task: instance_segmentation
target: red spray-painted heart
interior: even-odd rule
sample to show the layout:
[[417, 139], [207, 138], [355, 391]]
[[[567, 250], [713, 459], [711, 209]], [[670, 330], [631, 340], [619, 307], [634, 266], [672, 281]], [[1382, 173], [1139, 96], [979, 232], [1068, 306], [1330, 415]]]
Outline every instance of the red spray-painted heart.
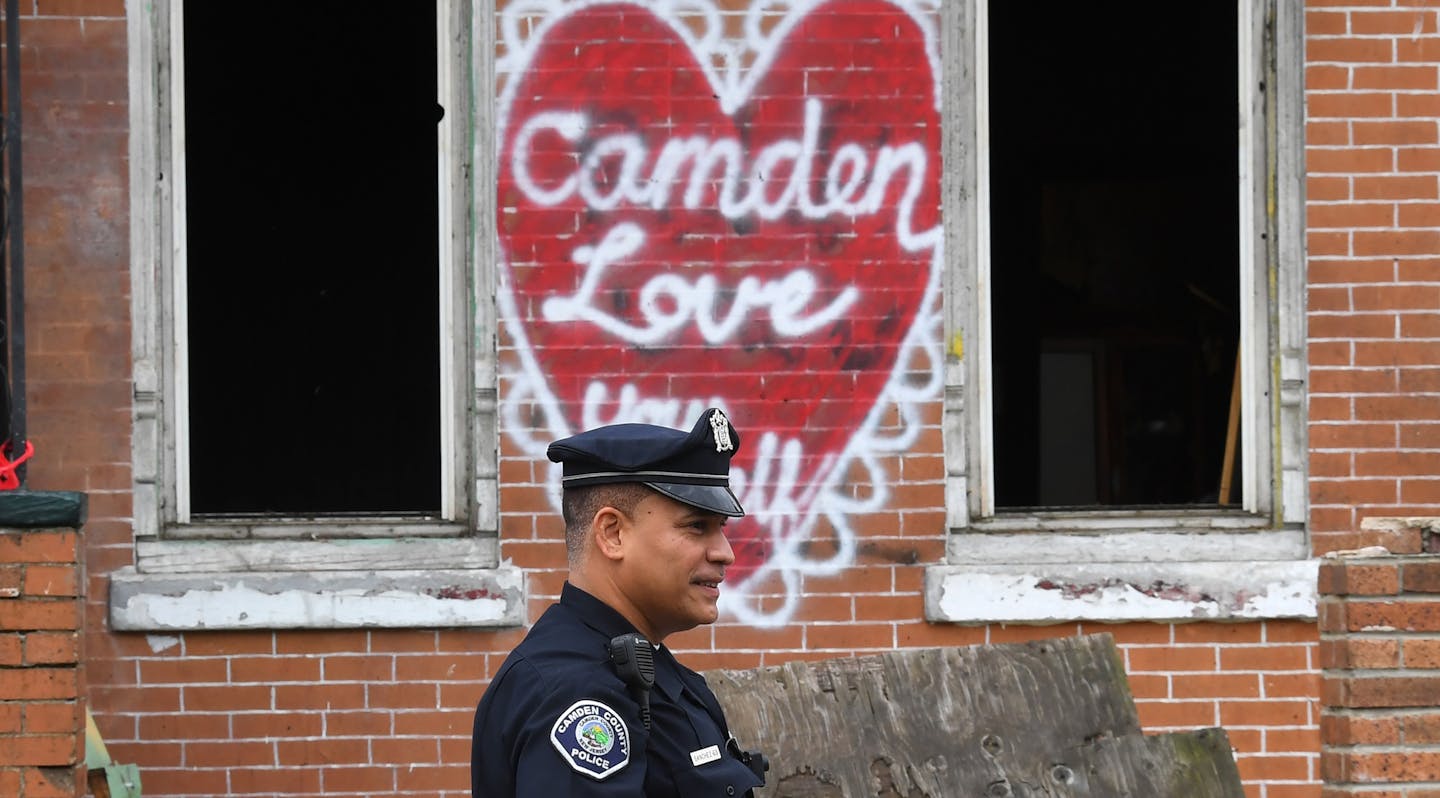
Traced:
[[736, 488], [750, 516], [729, 526], [738, 556], [727, 581], [740, 583], [770, 556], [773, 544], [815, 524], [818, 496], [835, 486], [858, 431], [875, 425], [876, 405], [901, 374], [900, 356], [918, 317], [936, 297], [939, 256], [940, 136], [933, 47], [922, 24], [906, 10], [885, 0], [829, 0], [790, 15], [771, 33], [742, 82], [727, 83], [697, 57], [694, 33], [654, 8], [627, 2], [563, 7], [534, 33], [504, 91], [499, 161], [499, 230], [503, 254], [501, 302], [525, 377], [563, 434], [616, 421], [647, 421], [687, 429], [706, 405], [725, 407], [744, 439], [734, 462]]

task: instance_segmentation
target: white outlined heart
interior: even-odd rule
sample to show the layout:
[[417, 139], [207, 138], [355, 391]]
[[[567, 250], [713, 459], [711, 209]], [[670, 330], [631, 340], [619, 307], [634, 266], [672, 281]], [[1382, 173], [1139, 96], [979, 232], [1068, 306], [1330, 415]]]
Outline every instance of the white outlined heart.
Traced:
[[[556, 368], [538, 324], [581, 321], [592, 334], [622, 342], [612, 352], [653, 346], [674, 332], [656, 325], [674, 322], [678, 309], [657, 305], [646, 326], [599, 309], [581, 283], [573, 295], [537, 301], [527, 293], [523, 312], [517, 291], [533, 278], [514, 272], [533, 267], [516, 245], [539, 241], [548, 247], [556, 236], [529, 239], [506, 233], [504, 214], [539, 213], [583, 193], [584, 181], [523, 185], [522, 157], [531, 153], [511, 143], [510, 117], [528, 72], [546, 57], [547, 36], [577, 14], [600, 8], [631, 8], [660, 22], [692, 51], [722, 113], [731, 119], [744, 110], [800, 24], [819, 19], [839, 2], [823, 0], [790, 5], [756, 2], [745, 12], [743, 40], [723, 37], [723, 13], [707, 2], [562, 3], [521, 0], [500, 12], [505, 51], [496, 68], [505, 81], [500, 103], [497, 140], [507, 185], [521, 185], [520, 198], [501, 196], [503, 258], [498, 302], [517, 362], [502, 376], [502, 429], [524, 453], [542, 459], [548, 441], [604, 422], [643, 421], [686, 429], [704, 406], [731, 407], [740, 372], [717, 375], [713, 393], [643, 392], [632, 383], [605, 395], [610, 416], [589, 407], [589, 393], [571, 386], [558, 395], [553, 384]], [[897, 334], [895, 353], [872, 400], [862, 394], [865, 409], [840, 447], [809, 453], [817, 464], [799, 470], [804, 445], [780, 431], [751, 426], [741, 453], [750, 455], [751, 473], [737, 467], [733, 481], [742, 500], [764, 529], [766, 555], [739, 584], [727, 582], [722, 606], [743, 622], [766, 627], [788, 621], [798, 604], [801, 576], [833, 574], [854, 562], [857, 543], [851, 517], [885, 508], [892, 480], [882, 458], [910, 449], [924, 427], [920, 408], [939, 397], [943, 380], [943, 333], [940, 309], [941, 231], [939, 224], [911, 224], [918, 195], [914, 179], [901, 194], [846, 192], [863, 164], [874, 166], [872, 185], [888, 188], [887, 178], [924, 173], [939, 153], [926, 150], [921, 161], [897, 145], [891, 173], [881, 169], [885, 147], [831, 176], [826, 202], [794, 200], [772, 217], [828, 219], [843, 215], [890, 214], [893, 235], [903, 250], [922, 256], [926, 267], [908, 328]], [[755, 280], [746, 295], [743, 281], [728, 310], [738, 314], [736, 296], [748, 296], [758, 318], [768, 318], [777, 335], [797, 337], [830, 322], [854, 305], [853, 287], [826, 284], [826, 273], [797, 268], [782, 280]], [[644, 252], [644, 216], [638, 222], [617, 216], [607, 233], [575, 237], [569, 255], [590, 274]], [[919, 37], [895, 44], [924, 51], [915, 61], [930, 66], [931, 101], [938, 114], [939, 65], [931, 7], [885, 1], [886, 6], [909, 18]], [[630, 138], [589, 135], [589, 118], [557, 101], [548, 135], [603, 148], [610, 139], [614, 158], [640, 149]], [[716, 311], [719, 289], [699, 278], [680, 287], [695, 293], [686, 306], [674, 274], [655, 272], [653, 294], [683, 305], [701, 328], [704, 310]], [[653, 196], [635, 188], [633, 198], [591, 176], [588, 220], [612, 211], [599, 202], [639, 204]], [[736, 191], [752, 202], [710, 214], [734, 221], [765, 216], [765, 190]], [[809, 544], [824, 520], [833, 547], [827, 556], [811, 557]], [[806, 131], [823, 128], [824, 100], [805, 101]], [[778, 154], [805, 151], [803, 142], [778, 139], [769, 146]], [[712, 324], [722, 342], [741, 327]], [[706, 141], [716, 149], [729, 140], [718, 133]], [[745, 415], [732, 412], [745, 436]], [[759, 594], [781, 599], [762, 602], [748, 600]], [[750, 156], [763, 162], [766, 150]]]

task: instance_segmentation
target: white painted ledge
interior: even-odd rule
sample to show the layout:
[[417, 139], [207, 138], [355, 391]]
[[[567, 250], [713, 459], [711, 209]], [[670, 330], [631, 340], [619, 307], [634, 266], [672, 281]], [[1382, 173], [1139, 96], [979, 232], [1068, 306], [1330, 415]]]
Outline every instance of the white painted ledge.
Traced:
[[1303, 531], [1273, 530], [1256, 533], [1184, 533], [1138, 532], [1098, 534], [954, 534], [948, 544], [948, 564], [928, 567], [925, 580], [925, 610], [928, 621], [966, 624], [1003, 623], [1044, 625], [1078, 621], [1092, 622], [1304, 619], [1316, 618], [1318, 561], [1309, 557]]
[[506, 565], [488, 569], [425, 571], [240, 572], [147, 574], [128, 567], [111, 575], [110, 618], [112, 629], [124, 631], [179, 631], [257, 629], [411, 628], [502, 627], [523, 625], [526, 611], [524, 574], [519, 568]]
[[382, 571], [480, 570], [493, 569], [498, 562], [498, 542], [492, 537], [437, 538], [415, 537], [338, 537], [309, 540], [293, 538], [284, 540], [167, 540], [139, 539], [135, 545], [136, 567], [144, 574], [161, 574], [253, 572]]
[[969, 624], [991, 623], [1048, 624], [1078, 621], [1098, 622], [1299, 619], [1316, 618], [1318, 560], [1313, 560], [1242, 562], [1101, 563], [1014, 565], [947, 565], [928, 568], [924, 585], [927, 620]]
[[[1209, 529], [1158, 531], [1154, 529], [1117, 529], [1112, 521], [1108, 527], [1089, 532], [1053, 531], [1039, 527], [1019, 533], [995, 532], [971, 532], [951, 534], [947, 541], [947, 563], [959, 565], [967, 564], [1176, 562], [1221, 561], [1236, 563], [1281, 560], [1303, 560], [1309, 558], [1309, 544], [1303, 531], [1290, 529], [1254, 531], [1225, 531]], [[1071, 521], [1071, 530], [1079, 523]]]

